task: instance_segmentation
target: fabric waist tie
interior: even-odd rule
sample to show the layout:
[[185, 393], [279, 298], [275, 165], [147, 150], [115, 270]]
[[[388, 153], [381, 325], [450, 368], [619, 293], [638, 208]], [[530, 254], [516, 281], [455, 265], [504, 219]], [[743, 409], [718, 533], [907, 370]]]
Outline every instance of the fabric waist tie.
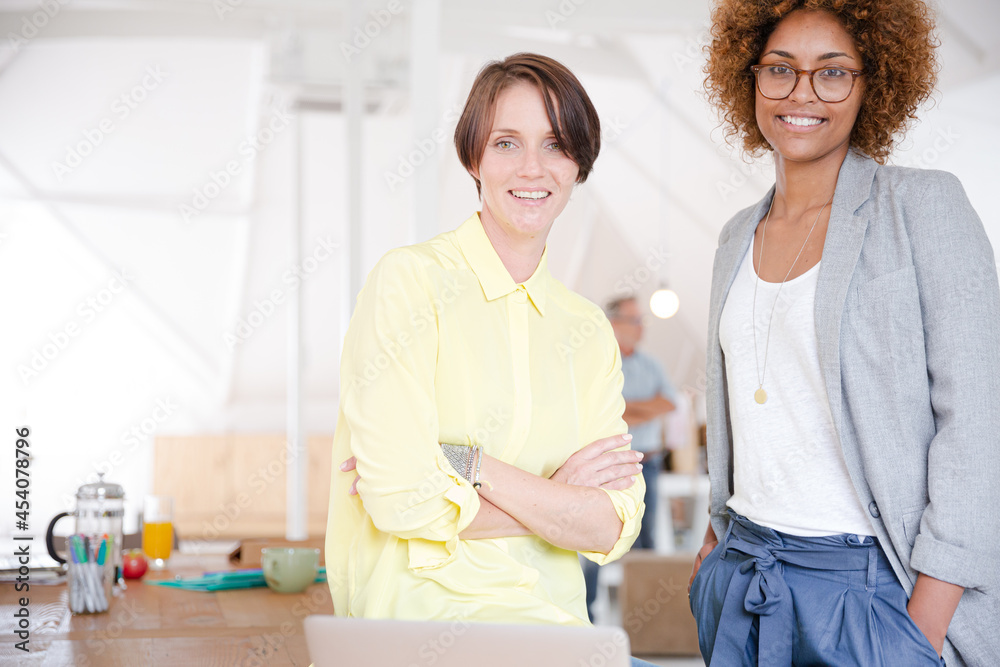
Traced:
[[817, 538], [809, 538], [786, 535], [758, 525], [730, 510], [731, 521], [722, 544], [721, 558], [725, 559], [728, 552], [733, 551], [750, 557], [734, 571], [726, 593], [712, 656], [712, 665], [738, 665], [743, 663], [745, 650], [755, 615], [759, 617], [759, 666], [787, 667], [792, 664], [793, 610], [791, 595], [783, 576], [783, 563], [812, 569], [834, 571], [867, 571], [866, 590], [874, 589], [878, 570], [891, 567], [875, 541], [871, 536], [842, 535]]

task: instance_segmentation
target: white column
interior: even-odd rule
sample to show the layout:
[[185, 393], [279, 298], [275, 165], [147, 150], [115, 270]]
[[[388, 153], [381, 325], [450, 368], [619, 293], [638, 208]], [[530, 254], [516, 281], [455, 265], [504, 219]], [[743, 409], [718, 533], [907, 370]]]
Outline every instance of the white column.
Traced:
[[446, 154], [450, 145], [449, 139], [439, 145], [431, 139], [433, 132], [443, 124], [439, 91], [441, 13], [441, 0], [413, 0], [411, 12], [410, 71], [410, 105], [412, 121], [413, 140], [406, 151], [417, 150], [417, 142], [433, 142], [434, 150], [421, 165], [416, 168], [412, 177], [413, 189], [413, 214], [409, 242], [419, 242], [437, 235], [440, 224], [438, 208], [439, 192], [439, 167], [441, 155]]
[[[301, 428], [301, 348], [302, 344], [301, 317], [302, 289], [297, 289], [288, 294], [287, 313], [287, 376], [286, 431], [287, 435], [286, 498], [286, 540], [304, 540], [308, 537], [307, 520], [307, 474], [308, 454]], [[291, 217], [289, 244], [289, 265], [300, 266], [302, 250], [303, 188], [302, 109], [296, 108], [295, 117], [293, 156], [293, 213]]]
[[[363, 284], [362, 265], [362, 142], [364, 99], [364, 94], [362, 70], [365, 59], [363, 53], [346, 67], [345, 92], [344, 106], [346, 118], [346, 139], [348, 160], [347, 179], [348, 237], [348, 282], [349, 308], [352, 313], [357, 296]], [[364, 0], [350, 0], [349, 22], [345, 27], [345, 41], [351, 44], [353, 27], [364, 24]]]

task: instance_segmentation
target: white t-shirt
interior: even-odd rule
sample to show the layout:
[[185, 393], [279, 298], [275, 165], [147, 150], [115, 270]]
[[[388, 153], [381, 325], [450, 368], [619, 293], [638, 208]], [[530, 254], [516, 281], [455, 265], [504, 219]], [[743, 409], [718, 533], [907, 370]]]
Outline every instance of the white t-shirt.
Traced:
[[[814, 310], [819, 264], [797, 278], [785, 282], [779, 293], [780, 283], [758, 282], [755, 319], [753, 313], [755, 275], [752, 259], [752, 242], [724, 304], [720, 324], [720, 340], [725, 359], [734, 449], [734, 494], [727, 503], [733, 510], [759, 524], [793, 535], [816, 536], [846, 533], [873, 535], [868, 515], [857, 498], [834, 427], [819, 362]], [[756, 351], [767, 397], [765, 404], [758, 404], [753, 396], [759, 385], [752, 320], [756, 320]]]

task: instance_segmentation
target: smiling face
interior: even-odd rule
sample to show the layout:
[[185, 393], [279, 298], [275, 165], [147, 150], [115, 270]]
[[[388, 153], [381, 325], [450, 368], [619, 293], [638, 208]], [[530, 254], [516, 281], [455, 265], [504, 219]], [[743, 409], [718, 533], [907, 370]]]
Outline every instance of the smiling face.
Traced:
[[[802, 75], [790, 95], [782, 100], [767, 100], [757, 88], [755, 100], [756, 121], [762, 133], [774, 150], [776, 161], [809, 162], [831, 157], [842, 160], [848, 150], [851, 133], [860, 108], [864, 87], [864, 76], [858, 78], [849, 96], [841, 102], [827, 103], [817, 97], [807, 75]], [[779, 22], [766, 43], [758, 63], [768, 65], [784, 64], [799, 69], [814, 69], [836, 66], [853, 69], [863, 69], [862, 60], [853, 40], [834, 16], [822, 11], [795, 10]]]
[[498, 98], [491, 131], [479, 165], [471, 172], [482, 184], [482, 221], [488, 235], [503, 234], [512, 245], [530, 241], [543, 244], [553, 222], [568, 202], [579, 173], [579, 166], [560, 149], [547, 114], [541, 93], [538, 87], [519, 81], [502, 91]]

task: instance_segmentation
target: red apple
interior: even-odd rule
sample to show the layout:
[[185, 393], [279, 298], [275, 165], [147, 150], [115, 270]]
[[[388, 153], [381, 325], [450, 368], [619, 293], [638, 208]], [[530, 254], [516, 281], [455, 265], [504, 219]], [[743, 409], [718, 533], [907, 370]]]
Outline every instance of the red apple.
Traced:
[[123, 576], [127, 579], [139, 579], [147, 572], [148, 565], [145, 557], [140, 549], [132, 549], [127, 551], [123, 555]]

